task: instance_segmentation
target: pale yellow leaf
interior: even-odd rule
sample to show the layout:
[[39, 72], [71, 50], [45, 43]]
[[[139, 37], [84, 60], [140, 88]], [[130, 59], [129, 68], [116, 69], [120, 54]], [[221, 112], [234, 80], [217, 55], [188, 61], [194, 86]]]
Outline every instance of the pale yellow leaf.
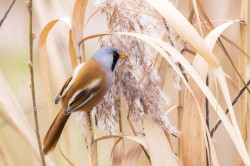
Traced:
[[85, 13], [88, 2], [88, 0], [76, 0], [75, 4], [74, 5], [72, 16], [72, 37], [73, 41], [74, 49], [76, 53], [77, 57], [81, 57], [84, 62], [85, 60], [85, 55], [80, 55], [80, 51], [79, 44], [81, 40], [83, 37], [84, 23]]
[[46, 49], [46, 44], [48, 35], [51, 30], [58, 21], [62, 21], [68, 25], [70, 28], [69, 19], [70, 18], [66, 17], [64, 18], [58, 19], [51, 21], [45, 26], [40, 35], [39, 40], [39, 49], [40, 57], [39, 55], [40, 60], [41, 74], [42, 74], [43, 82], [45, 88], [46, 98], [48, 105], [49, 110], [51, 119], [53, 118], [52, 103], [53, 100], [51, 92], [50, 79], [50, 74], [48, 61], [48, 57]]
[[120, 166], [136, 166], [137, 164], [137, 162], [141, 154], [142, 150], [142, 148], [139, 144], [134, 142], [132, 148], [130, 149], [129, 150], [126, 154], [122, 162], [122, 165]]
[[[1, 83], [0, 89], [1, 93], [0, 98], [0, 102], [3, 107], [1, 114], [3, 115], [10, 125], [12, 125], [24, 140], [27, 144], [27, 148], [29, 148], [31, 153], [31, 158], [33, 155], [33, 157], [37, 163], [40, 163], [40, 155], [36, 137], [35, 134], [34, 129], [29, 122], [29, 121], [26, 116], [25, 112], [21, 106], [21, 103], [17, 100], [15, 96], [4, 77], [0, 72], [0, 85]], [[52, 158], [46, 158], [47, 162], [47, 164], [53, 166], [55, 165], [51, 159]]]
[[69, 47], [70, 57], [72, 68], [74, 69], [78, 64], [77, 56], [74, 48], [72, 36], [72, 30], [70, 30], [69, 35]]
[[175, 166], [179, 165], [177, 158], [173, 152], [167, 138], [166, 137], [161, 126], [154, 120], [148, 115], [144, 115], [143, 120], [143, 124], [145, 131], [145, 137], [148, 148], [150, 158], [152, 166], [168, 165]]
[[186, 41], [198, 52], [200, 53], [203, 58], [207, 61], [209, 65], [213, 68], [214, 68], [221, 65], [220, 64], [218, 60], [212, 52], [213, 51], [209, 50], [204, 41], [198, 33], [194, 28], [188, 21], [171, 3], [171, 2], [164, 0], [147, 0], [147, 2], [155, 8], [166, 20], [169, 25]]

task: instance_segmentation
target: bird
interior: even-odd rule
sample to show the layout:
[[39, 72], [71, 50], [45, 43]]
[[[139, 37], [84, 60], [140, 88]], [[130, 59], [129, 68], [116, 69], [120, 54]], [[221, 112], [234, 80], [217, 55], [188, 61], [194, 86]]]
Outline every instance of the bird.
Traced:
[[61, 108], [46, 134], [43, 141], [43, 152], [45, 155], [54, 150], [62, 132], [64, 127], [72, 112], [83, 111], [90, 111], [93, 107], [97, 105], [100, 100], [101, 100], [112, 85], [113, 80], [114, 76], [115, 67], [120, 60], [127, 55], [117, 49], [112, 47], [103, 47], [98, 49], [90, 59], [84, 63], [82, 63], [76, 67], [71, 75], [67, 79], [57, 94], [55, 100], [55, 104], [61, 103]]

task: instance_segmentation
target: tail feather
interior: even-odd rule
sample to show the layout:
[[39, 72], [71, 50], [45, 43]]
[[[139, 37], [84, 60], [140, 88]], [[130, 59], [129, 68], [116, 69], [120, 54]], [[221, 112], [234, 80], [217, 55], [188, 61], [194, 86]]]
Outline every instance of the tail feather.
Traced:
[[43, 141], [44, 148], [43, 149], [44, 154], [46, 154], [50, 152], [51, 151], [53, 151], [59, 139], [63, 129], [70, 115], [71, 114], [65, 115], [64, 114], [64, 110], [61, 110], [64, 108], [61, 108], [61, 109], [57, 115], [55, 119], [47, 132], [47, 133]]

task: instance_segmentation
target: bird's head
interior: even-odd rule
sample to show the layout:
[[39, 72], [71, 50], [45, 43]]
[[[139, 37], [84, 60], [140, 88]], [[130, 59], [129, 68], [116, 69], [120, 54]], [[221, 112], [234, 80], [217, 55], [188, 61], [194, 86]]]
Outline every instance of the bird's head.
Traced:
[[112, 47], [103, 47], [99, 49], [95, 52], [94, 57], [97, 62], [104, 68], [113, 72], [117, 63], [121, 59], [126, 56], [126, 55], [117, 49]]

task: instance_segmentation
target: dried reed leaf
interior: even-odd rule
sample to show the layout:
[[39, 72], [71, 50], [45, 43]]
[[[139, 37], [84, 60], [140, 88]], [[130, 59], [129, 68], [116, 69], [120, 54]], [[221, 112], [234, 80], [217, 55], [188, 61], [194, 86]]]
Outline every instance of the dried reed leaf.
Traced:
[[114, 144], [111, 152], [111, 165], [114, 166], [120, 166], [123, 160], [125, 153], [123, 138], [121, 137], [117, 139]]
[[[198, 74], [190, 64], [177, 50], [167, 43], [161, 40], [145, 35], [134, 33], [117, 33], [120, 34], [124, 34], [129, 35], [140, 38], [141, 39], [149, 44], [158, 51], [160, 52], [182, 79], [184, 82], [186, 86], [188, 86], [182, 75], [181, 70], [180, 72], [178, 68], [167, 55], [165, 52], [166, 51], [170, 53], [186, 70], [195, 81], [199, 87], [203, 92], [206, 96], [214, 109], [217, 110], [216, 112], [221, 119], [223, 123], [234, 143], [237, 149], [245, 163], [249, 163], [249, 157], [248, 159], [246, 150], [245, 146], [242, 143], [242, 138], [238, 135], [236, 130], [234, 129], [229, 120], [225, 114], [222, 108], [212, 93], [202, 80]], [[222, 71], [215, 71], [218, 70], [222, 70], [219, 68], [213, 71], [217, 74], [220, 73], [217, 75], [217, 79], [219, 75], [224, 78], [224, 75], [221, 75]], [[153, 43], [152, 40], [161, 46], [163, 47], [161, 48]], [[224, 87], [221, 88], [225, 89]], [[164, 50], [161, 49], [164, 48]]]
[[238, 50], [241, 54], [245, 56], [249, 59], [250, 59], [250, 55], [249, 55], [238, 46], [232, 41], [225, 36], [223, 35], [221, 35], [221, 39], [222, 38], [231, 45]]
[[147, 0], [147, 2], [153, 6], [166, 20], [169, 25], [185, 40], [198, 52], [200, 53], [203, 58], [207, 61], [212, 68], [214, 68], [218, 66], [220, 66], [220, 64], [218, 60], [212, 52], [213, 51], [210, 51], [201, 37], [194, 28], [188, 21], [171, 3], [167, 1], [161, 0], [154, 0], [156, 1]]
[[[237, 119], [239, 123], [240, 135], [241, 135], [243, 140], [243, 144], [246, 144], [249, 134], [247, 128], [250, 126], [247, 126], [247, 122], [249, 121], [248, 117], [247, 117], [249, 113], [248, 104], [250, 100], [249, 99], [250, 90], [248, 89], [249, 94], [248, 92], [243, 93], [238, 103], [239, 103], [239, 110], [241, 110], [237, 112]], [[240, 55], [238, 59], [239, 61], [239, 71], [240, 75], [242, 78], [244, 83], [242, 84], [241, 80], [240, 82], [239, 80], [239, 86], [246, 85], [244, 81], [248, 81], [246, 80], [249, 79], [249, 72], [246, 70], [249, 69], [249, 65], [247, 57]], [[249, 30], [247, 26], [243, 24], [240, 24], [240, 38], [239, 45], [241, 49], [245, 52], [249, 51], [249, 39], [248, 34]], [[241, 14], [240, 18], [242, 22], [247, 23], [249, 20], [249, 1], [247, 0], [242, 0], [241, 3]], [[242, 161], [240, 161], [242, 166], [243, 165]], [[237, 126], [237, 121], [236, 124]]]
[[[45, 89], [46, 97], [48, 105], [50, 116], [52, 120], [53, 116], [54, 118], [52, 108], [53, 108], [52, 103], [53, 100], [51, 92], [50, 79], [50, 74], [48, 60], [48, 56], [46, 50], [46, 43], [47, 37], [49, 33], [54, 26], [58, 21], [62, 21], [68, 25], [69, 27], [70, 25], [68, 17], [66, 17], [64, 18], [58, 19], [51, 21], [45, 26], [40, 35], [39, 41], [39, 45], [40, 59], [40, 64], [43, 81], [43, 82]], [[70, 53], [74, 54], [73, 53], [73, 50], [71, 48]]]
[[231, 119], [235, 132], [237, 138], [237, 142], [233, 142], [236, 144], [237, 143], [239, 147], [238, 150], [243, 161], [246, 165], [250, 165], [250, 159], [248, 154], [243, 140], [240, 132], [239, 127], [237, 123], [233, 108], [231, 99], [226, 80], [225, 81], [225, 76], [224, 76], [222, 68], [217, 68], [214, 72], [221, 88], [222, 93], [226, 102], [226, 104], [229, 110], [229, 112]]
[[9, 157], [12, 156], [7, 153], [9, 153], [7, 149], [9, 148], [5, 146], [7, 145], [6, 144], [2, 138], [0, 140], [0, 162], [1, 166], [3, 163], [3, 166], [10, 166], [11, 164], [10, 165], [10, 161]]
[[[46, 95], [46, 99], [48, 104], [49, 114], [50, 112], [50, 117], [52, 120], [54, 116], [53, 109], [52, 111], [53, 106], [52, 101], [54, 101], [51, 92], [52, 92], [50, 82], [50, 75], [49, 66], [48, 57], [46, 49], [46, 44], [48, 35], [51, 30], [57, 22], [62, 21], [68, 25], [70, 28], [71, 26], [68, 17], [63, 17], [65, 18], [62, 18], [50, 21], [44, 28], [40, 34], [39, 43], [40, 61], [41, 72]], [[74, 50], [72, 46], [72, 36], [71, 31], [70, 29], [69, 36], [69, 47], [71, 62], [72, 66], [76, 65], [75, 54]], [[64, 159], [65, 157], [66, 161], [68, 161], [63, 154], [64, 153], [61, 153]]]
[[54, 20], [48, 23], [43, 30], [40, 35], [39, 42], [40, 61], [41, 72], [43, 80], [44, 87], [45, 89], [46, 97], [48, 105], [48, 107], [51, 119], [53, 118], [53, 113], [52, 108], [53, 108], [52, 104], [53, 98], [52, 98], [50, 82], [49, 73], [50, 73], [49, 70], [48, 57], [46, 51], [46, 43], [47, 37], [49, 33], [54, 26], [59, 20], [59, 19], [55, 20]]
[[75, 51], [77, 56], [80, 57], [80, 64], [81, 62], [81, 58], [84, 62], [85, 60], [85, 55], [80, 55], [79, 43], [81, 40], [83, 36], [84, 24], [85, 13], [88, 1], [89, 0], [76, 0], [76, 1], [74, 5], [72, 16], [72, 36], [74, 48]]
[[[184, 97], [183, 112], [183, 116], [181, 133], [182, 133], [180, 138], [181, 154], [182, 160], [184, 165], [206, 165], [206, 145], [205, 141], [206, 137], [204, 137], [203, 127], [204, 127], [201, 121], [197, 106], [196, 107], [196, 102], [193, 96], [190, 91], [186, 89], [185, 95]], [[194, 94], [197, 98], [197, 101], [202, 111], [202, 116], [204, 117], [206, 101], [206, 99], [202, 92], [197, 86], [193, 79], [189, 79], [188, 83], [192, 89]], [[208, 70], [208, 66], [206, 62], [198, 55], [196, 55], [196, 56], [193, 63], [194, 68], [198, 71], [200, 76], [202, 80], [206, 80], [206, 78]], [[194, 159], [193, 156], [197, 156]], [[200, 65], [196, 65], [200, 63]]]
[[129, 149], [129, 150], [126, 154], [122, 162], [121, 166], [136, 166], [138, 160], [140, 156], [142, 151], [142, 147], [137, 143], [133, 143], [133, 145], [131, 149]]
[[[132, 144], [132, 148], [127, 151], [125, 155], [124, 142], [123, 137], [121, 137], [117, 139], [114, 144], [111, 153], [111, 159], [113, 158], [112, 162], [111, 163], [112, 166], [121, 166], [119, 165], [126, 166], [135, 166], [139, 158], [142, 151], [142, 148], [138, 142], [131, 142]], [[116, 150], [119, 148], [119, 143], [121, 147], [120, 150]]]
[[[0, 72], [0, 85], [1, 83], [0, 89], [1, 93], [0, 98], [1, 105], [3, 106], [5, 111], [2, 111], [1, 114], [4, 114], [4, 118], [5, 116], [7, 121], [8, 119], [8, 123], [13, 125], [18, 131], [18, 132], [24, 139], [31, 151], [34, 159], [38, 163], [40, 163], [40, 155], [38, 149], [37, 142], [33, 127], [30, 124], [26, 116], [24, 111], [9, 86], [3, 75]], [[47, 158], [47, 161], [48, 165], [55, 165], [50, 158]]]
[[166, 110], [166, 114], [168, 114], [174, 110], [174, 109], [180, 107], [177, 105], [175, 105], [171, 107]]
[[[233, 119], [233, 123], [234, 129], [233, 129], [227, 120], [228, 120], [224, 113], [219, 105], [218, 104], [218, 110], [217, 112], [220, 118], [222, 118], [224, 122], [223, 122], [227, 130], [231, 136], [237, 149], [245, 163], [246, 164], [250, 162], [248, 156], [247, 158], [247, 153], [241, 137], [239, 131], [235, 118], [234, 114], [232, 111], [231, 116]], [[224, 75], [222, 74], [223, 72], [221, 68], [220, 67], [216, 69], [215, 68], [214, 72], [216, 75], [219, 82], [228, 107], [232, 109], [230, 110], [233, 111], [233, 110], [229, 94], [227, 86]], [[205, 90], [201, 88], [208, 98], [208, 99], [215, 109], [217, 108], [215, 104], [217, 103], [215, 98], [213, 99], [211, 92], [208, 90], [208, 92], [206, 87], [206, 90]], [[220, 32], [221, 28], [222, 29], [221, 33], [224, 30], [223, 27], [225, 28], [232, 24], [234, 22], [228, 22], [230, 23], [226, 23], [221, 26], [214, 32]], [[200, 82], [201, 81], [200, 78], [196, 77], [197, 81], [199, 80], [200, 83], [196, 82], [199, 86], [203, 86], [205, 84]], [[196, 72], [192, 72], [191, 76], [198, 74]], [[184, 64], [183, 67], [185, 67], [186, 70], [188, 70], [185, 66]], [[181, 63], [178, 59], [177, 61], [178, 61]], [[173, 54], [170, 55], [174, 56]], [[161, 42], [162, 44], [164, 43], [162, 42]], [[215, 101], [211, 102], [213, 101], [214, 99]], [[209, 95], [210, 97], [207, 96]]]
[[73, 69], [78, 65], [77, 55], [76, 54], [73, 43], [72, 34], [72, 30], [70, 30], [69, 35], [69, 49], [70, 55], [71, 65]]
[[[200, 115], [196, 113], [200, 110], [196, 107], [196, 102], [189, 91], [184, 94], [186, 94], [184, 108], [182, 128], [181, 146], [182, 150], [182, 156], [184, 165], [206, 165], [206, 155], [205, 140], [207, 139], [202, 130], [203, 126], [201, 126], [206, 124], [201, 123]], [[208, 72], [209, 67], [207, 63], [200, 57], [201, 56], [197, 54], [193, 62], [193, 66], [199, 74], [204, 83], [205, 82]], [[228, 26], [232, 24], [232, 21], [217, 28], [209, 33], [205, 39], [206, 44], [208, 45], [211, 50], [214, 46], [218, 37]], [[204, 111], [200, 114], [204, 117], [205, 109], [206, 111], [205, 97], [202, 91], [198, 87], [193, 79], [189, 79], [189, 84], [192, 89], [194, 94], [197, 98], [197, 101], [200, 106], [202, 111]], [[199, 156], [194, 160], [191, 156]], [[214, 142], [209, 142], [210, 147]], [[212, 155], [216, 157], [216, 153]]]
[[107, 136], [100, 137], [94, 140], [96, 141], [96, 142], [107, 139], [114, 138], [119, 138], [123, 137], [121, 138], [126, 138], [130, 140], [138, 143], [139, 144], [140, 144], [145, 147], [146, 151], [148, 147], [146, 143], [144, 138], [137, 136], [127, 136], [113, 135], [109, 135]]
[[151, 119], [151, 118], [149, 115], [145, 114], [143, 118], [143, 124], [145, 131], [145, 137], [148, 148], [149, 153], [152, 165], [153, 166], [158, 166], [163, 164], [164, 162], [164, 165], [168, 165], [175, 166], [180, 165], [177, 158], [173, 152], [167, 139], [165, 136], [165, 135], [162, 128], [155, 120]]
[[197, 0], [191, 0], [192, 2], [195, 14], [198, 24], [198, 25], [200, 32], [200, 33], [203, 38], [203, 34], [202, 30], [200, 17], [199, 12], [197, 5]]
[[[178, 74], [187, 87], [189, 87], [186, 81], [181, 72], [168, 56], [165, 51], [166, 51], [178, 61], [186, 70], [195, 81], [204, 94], [207, 98], [211, 105], [216, 111], [221, 120], [234, 143], [240, 155], [246, 164], [250, 162], [248, 157], [247, 156], [246, 148], [245, 147], [243, 143], [242, 145], [242, 139], [238, 132], [237, 131], [231, 124], [229, 120], [225, 114], [222, 108], [212, 93], [206, 85], [202, 80], [196, 71], [190, 64], [177, 50], [167, 43], [159, 39], [153, 38], [153, 37], [141, 34], [135, 33], [119, 32], [121, 33], [112, 33], [115, 34], [128, 35], [133, 36], [139, 38], [145, 42], [149, 44], [154, 48], [161, 53], [161, 54], [170, 64], [173, 68]], [[222, 74], [221, 68], [218, 68], [213, 71], [217, 74], [217, 79], [219, 76], [223, 78], [225, 77]], [[111, 33], [109, 34], [102, 34], [90, 36], [82, 40], [84, 40], [99, 36], [110, 35], [111, 35]], [[221, 87], [226, 92], [225, 96], [227, 99], [227, 103], [229, 102], [228, 97], [228, 88]], [[223, 83], [226, 84], [226, 82], [220, 79], [220, 85], [223, 86]], [[156, 44], [158, 44], [163, 48], [161, 48]]]
[[17, 132], [19, 132], [20, 136], [22, 133], [20, 133], [20, 131], [16, 125], [17, 124], [13, 122], [15, 121], [12, 121], [8, 114], [7, 114], [3, 111], [1, 109], [0, 114], [0, 116], [11, 128]]
[[68, 163], [70, 166], [75, 166], [71, 160], [67, 158], [65, 154], [63, 152], [59, 146], [59, 149], [60, 153], [63, 157]]
[[[246, 84], [244, 80], [238, 70], [232, 59], [228, 53], [228, 52], [224, 46], [220, 38], [218, 39], [218, 43], [221, 49], [224, 53], [228, 59], [236, 73], [244, 85], [246, 86]], [[205, 19], [206, 23], [205, 25], [204, 23], [205, 26], [208, 30], [209, 31], [214, 28], [213, 24], [211, 22], [203, 9], [203, 8], [199, 0], [197, 0], [197, 4], [198, 8], [201, 13], [201, 16]], [[227, 41], [227, 42], [233, 46], [233, 47], [238, 48], [238, 49], [242, 54], [243, 55], [247, 56], [248, 58], [248, 55], [236, 45], [228, 39], [222, 35], [220, 36]], [[248, 87], [247, 88], [247, 89], [250, 94], [250, 91]], [[240, 22], [237, 20], [235, 21], [233, 22]], [[208, 23], [208, 28], [207, 26]]]

